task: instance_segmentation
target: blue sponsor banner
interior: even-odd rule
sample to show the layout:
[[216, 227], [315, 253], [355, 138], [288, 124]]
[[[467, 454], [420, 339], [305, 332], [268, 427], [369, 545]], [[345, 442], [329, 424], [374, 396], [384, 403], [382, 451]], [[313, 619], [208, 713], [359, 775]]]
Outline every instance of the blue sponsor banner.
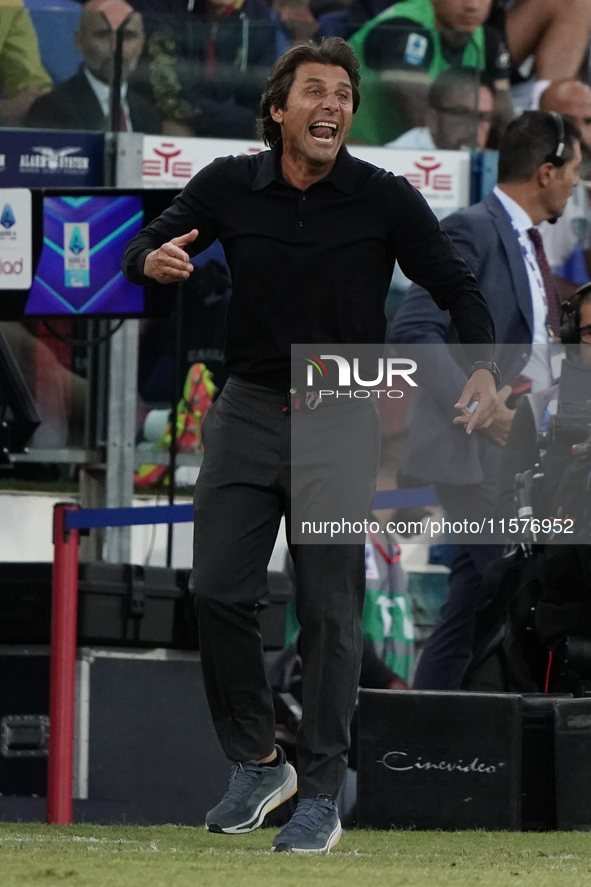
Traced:
[[69, 132], [23, 129], [17, 130], [3, 129], [0, 138], [0, 187], [49, 188], [103, 186], [104, 162], [104, 133]]

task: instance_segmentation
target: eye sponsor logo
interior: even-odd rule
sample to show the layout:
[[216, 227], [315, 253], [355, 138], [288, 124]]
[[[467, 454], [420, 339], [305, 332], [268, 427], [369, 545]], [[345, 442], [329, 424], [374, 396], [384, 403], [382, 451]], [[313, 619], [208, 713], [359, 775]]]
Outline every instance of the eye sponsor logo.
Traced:
[[192, 165], [191, 161], [182, 158], [182, 148], [178, 147], [174, 142], [163, 142], [157, 147], [152, 148], [152, 153], [157, 157], [143, 159], [142, 169], [143, 175], [157, 178], [170, 177], [184, 179], [190, 179], [192, 175]]
[[181, 137], [165, 140], [161, 137], [145, 135], [143, 139], [142, 152], [142, 180], [145, 187], [166, 187], [170, 185], [183, 185], [200, 170], [215, 159], [230, 153], [234, 155], [252, 155], [260, 152], [265, 147], [260, 143], [237, 140], [231, 140], [210, 138], [200, 139]]
[[432, 156], [424, 156], [414, 163], [415, 170], [409, 172], [404, 174], [408, 181], [419, 190], [446, 191], [452, 191], [452, 176], [448, 174], [437, 172], [442, 166], [442, 163]]

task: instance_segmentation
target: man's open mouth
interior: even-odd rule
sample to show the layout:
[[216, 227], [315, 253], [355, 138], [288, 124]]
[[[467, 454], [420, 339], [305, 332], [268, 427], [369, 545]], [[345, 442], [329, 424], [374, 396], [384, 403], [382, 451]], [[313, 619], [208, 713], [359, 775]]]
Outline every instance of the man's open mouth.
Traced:
[[322, 121], [318, 121], [309, 126], [309, 131], [314, 138], [319, 141], [330, 143], [336, 138], [338, 130], [337, 124], [333, 122]]

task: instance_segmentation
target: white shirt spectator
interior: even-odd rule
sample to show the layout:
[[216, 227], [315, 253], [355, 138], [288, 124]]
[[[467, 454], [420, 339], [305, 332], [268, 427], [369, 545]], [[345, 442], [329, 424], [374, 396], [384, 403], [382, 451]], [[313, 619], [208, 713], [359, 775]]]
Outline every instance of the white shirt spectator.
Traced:
[[[99, 79], [88, 70], [85, 65], [83, 71], [97, 99], [106, 118], [110, 116], [110, 86]], [[128, 106], [126, 98], [127, 94], [127, 82], [121, 83], [121, 104], [125, 117], [127, 131], [132, 132], [132, 125]]]
[[426, 150], [431, 151], [436, 149], [431, 133], [428, 127], [416, 127], [404, 133], [396, 139], [385, 144], [384, 147], [389, 148]]

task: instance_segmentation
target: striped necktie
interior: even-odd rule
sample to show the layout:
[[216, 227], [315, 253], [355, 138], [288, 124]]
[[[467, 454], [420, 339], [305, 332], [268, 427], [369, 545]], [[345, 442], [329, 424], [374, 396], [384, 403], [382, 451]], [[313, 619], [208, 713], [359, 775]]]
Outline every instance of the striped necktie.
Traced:
[[546, 323], [550, 337], [556, 340], [559, 340], [562, 303], [560, 297], [553, 275], [543, 248], [542, 238], [538, 229], [531, 227], [527, 232], [534, 246], [536, 258], [541, 274], [546, 297], [547, 313]]

